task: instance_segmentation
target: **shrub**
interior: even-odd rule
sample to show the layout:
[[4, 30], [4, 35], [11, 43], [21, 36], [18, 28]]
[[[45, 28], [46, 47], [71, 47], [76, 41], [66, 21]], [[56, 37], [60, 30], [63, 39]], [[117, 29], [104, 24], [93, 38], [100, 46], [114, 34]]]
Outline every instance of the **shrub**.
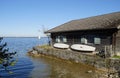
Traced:
[[14, 60], [14, 54], [15, 56], [16, 52], [9, 52], [9, 48], [5, 48], [7, 45], [7, 43], [1, 44], [3, 43], [1, 43], [3, 39], [4, 38], [0, 37], [0, 68], [4, 68], [6, 72], [7, 71], [9, 73], [13, 73], [7, 68], [10, 66], [14, 66], [16, 62], [15, 58]]

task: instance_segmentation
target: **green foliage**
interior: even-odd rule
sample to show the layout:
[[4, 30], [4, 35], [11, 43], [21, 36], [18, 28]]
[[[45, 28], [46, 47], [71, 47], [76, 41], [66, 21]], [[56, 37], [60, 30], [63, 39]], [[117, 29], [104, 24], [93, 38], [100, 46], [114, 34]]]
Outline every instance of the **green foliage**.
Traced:
[[51, 46], [47, 45], [41, 45], [43, 46], [38, 46], [38, 47], [46, 49], [51, 49]]
[[115, 58], [120, 59], [120, 56], [115, 55], [115, 56], [112, 57]]
[[12, 72], [8, 70], [9, 65], [10, 66], [14, 66], [16, 62], [16, 59], [15, 61], [14, 57], [16, 53], [17, 52], [9, 52], [9, 48], [5, 48], [7, 45], [7, 43], [2, 44], [1, 41], [2, 43], [3, 38], [0, 37], [0, 68], [4, 68], [7, 72], [11, 74]]

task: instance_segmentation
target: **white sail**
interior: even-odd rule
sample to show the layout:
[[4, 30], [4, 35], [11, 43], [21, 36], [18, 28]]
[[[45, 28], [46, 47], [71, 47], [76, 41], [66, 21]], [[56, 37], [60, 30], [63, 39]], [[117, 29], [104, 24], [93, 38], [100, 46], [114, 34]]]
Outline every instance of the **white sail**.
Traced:
[[42, 37], [38, 36], [38, 40], [39, 39]]

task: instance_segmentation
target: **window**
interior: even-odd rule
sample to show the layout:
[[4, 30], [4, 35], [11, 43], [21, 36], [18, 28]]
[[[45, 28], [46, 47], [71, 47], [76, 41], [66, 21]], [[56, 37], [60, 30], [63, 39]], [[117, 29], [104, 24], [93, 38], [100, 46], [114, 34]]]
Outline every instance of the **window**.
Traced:
[[60, 36], [56, 37], [56, 42], [60, 42], [60, 37], [58, 37]]
[[94, 37], [94, 44], [101, 44], [101, 39], [96, 37], [95, 39]]
[[67, 42], [67, 39], [64, 35], [63, 40], [63, 42]]
[[66, 36], [57, 36], [56, 38], [56, 42], [67, 42], [67, 40]]
[[87, 39], [85, 38], [81, 38], [81, 43], [86, 44], [87, 44]]

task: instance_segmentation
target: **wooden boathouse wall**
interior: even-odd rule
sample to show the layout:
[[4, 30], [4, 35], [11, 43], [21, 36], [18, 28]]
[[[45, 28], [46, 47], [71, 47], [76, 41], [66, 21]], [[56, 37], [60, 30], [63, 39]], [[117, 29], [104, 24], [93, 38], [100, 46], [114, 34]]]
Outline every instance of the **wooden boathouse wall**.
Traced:
[[[79, 31], [64, 32], [52, 33], [51, 32], [52, 44], [56, 43], [56, 37], [59, 36], [66, 36], [67, 40], [67, 42], [66, 43], [70, 45], [75, 44], [81, 44], [81, 38], [84, 37], [86, 38], [88, 42], [87, 45], [91, 45], [96, 47], [97, 48], [96, 51], [99, 51], [105, 48], [105, 46], [111, 46], [115, 47], [113, 44], [114, 44], [113, 39], [115, 39], [113, 35], [116, 31], [116, 29], [109, 29], [105, 30], [93, 30]], [[120, 47], [120, 45], [119, 46], [118, 42], [120, 43], [120, 35], [118, 37], [117, 35], [116, 42], [116, 47], [117, 47], [119, 48], [116, 48], [116, 52], [118, 49], [120, 51], [119, 47]], [[94, 38], [96, 38], [97, 37], [101, 39], [101, 43], [99, 44], [94, 44]], [[120, 34], [120, 30], [119, 33]]]
[[120, 30], [118, 30], [118, 32], [116, 34], [116, 39], [115, 43], [116, 41], [115, 45], [116, 44], [115, 46], [115, 50], [119, 56], [120, 54]]

